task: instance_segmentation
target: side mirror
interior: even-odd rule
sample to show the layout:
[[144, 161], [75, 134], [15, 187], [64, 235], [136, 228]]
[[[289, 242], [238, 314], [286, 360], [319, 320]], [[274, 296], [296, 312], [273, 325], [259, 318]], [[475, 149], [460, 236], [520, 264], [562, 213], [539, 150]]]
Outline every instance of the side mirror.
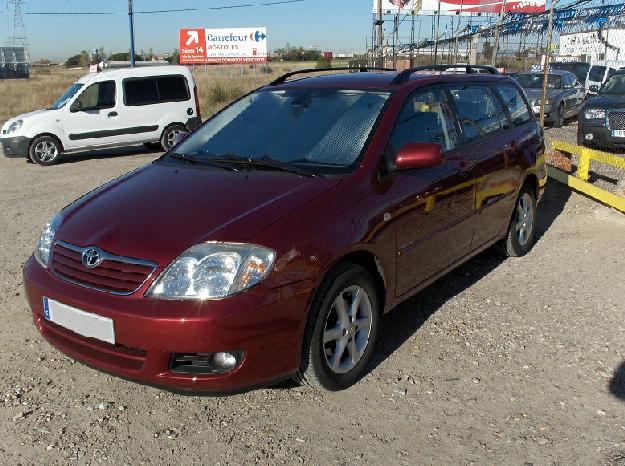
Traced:
[[83, 107], [82, 102], [78, 99], [73, 102], [70, 108], [70, 112], [75, 113], [81, 111], [82, 111]]
[[442, 147], [436, 143], [427, 143], [421, 142], [419, 143], [408, 143], [401, 147], [396, 156], [395, 161], [395, 168], [399, 170], [423, 168], [431, 168], [441, 165], [443, 161], [443, 156]]
[[188, 135], [190, 133], [186, 132], [181, 132], [177, 133], [173, 140], [172, 147], [176, 146], [178, 144], [184, 140]]

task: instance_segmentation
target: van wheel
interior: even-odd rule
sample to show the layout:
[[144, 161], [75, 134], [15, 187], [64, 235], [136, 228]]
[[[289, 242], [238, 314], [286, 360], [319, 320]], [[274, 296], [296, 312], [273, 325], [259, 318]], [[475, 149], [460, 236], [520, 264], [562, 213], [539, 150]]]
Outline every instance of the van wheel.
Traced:
[[350, 264], [343, 264], [329, 273], [322, 283], [312, 304], [304, 337], [302, 366], [296, 378], [307, 383], [317, 389], [332, 391], [342, 390], [352, 385], [362, 377], [374, 350], [379, 322], [380, 312], [377, 289], [374, 281], [363, 267]]
[[535, 239], [535, 229], [537, 213], [536, 208], [536, 198], [533, 191], [526, 185], [522, 188], [517, 200], [515, 209], [505, 238], [498, 243], [498, 250], [506, 257], [519, 257], [525, 255], [530, 250], [534, 243]]
[[49, 166], [58, 162], [62, 149], [60, 143], [55, 138], [48, 136], [39, 136], [31, 143], [29, 151], [29, 156], [32, 161], [43, 166]]
[[173, 145], [175, 139], [178, 134], [187, 130], [183, 125], [175, 124], [166, 128], [163, 133], [160, 142], [162, 149], [166, 151], [170, 149]]

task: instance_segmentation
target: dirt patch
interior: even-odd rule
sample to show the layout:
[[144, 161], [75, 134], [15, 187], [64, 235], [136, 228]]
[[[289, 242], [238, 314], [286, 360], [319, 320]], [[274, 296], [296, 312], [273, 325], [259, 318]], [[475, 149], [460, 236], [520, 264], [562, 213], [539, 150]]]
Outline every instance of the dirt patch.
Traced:
[[539, 242], [527, 257], [504, 261], [488, 250], [384, 317], [377, 354], [368, 375], [356, 386], [339, 394], [318, 394], [306, 388], [286, 386], [257, 390], [230, 397], [181, 396], [108, 376], [66, 358], [41, 339], [32, 324], [21, 281], [21, 266], [31, 253], [41, 229], [50, 216], [78, 196], [108, 180], [154, 159], [156, 155], [139, 150], [93, 153], [45, 170], [22, 160], [0, 158], [0, 373], [0, 464], [173, 464], [352, 464], [472, 464], [622, 464], [625, 453], [625, 400], [623, 385], [625, 353], [625, 287], [621, 286], [625, 270], [625, 227], [620, 216], [552, 181], [539, 211]]

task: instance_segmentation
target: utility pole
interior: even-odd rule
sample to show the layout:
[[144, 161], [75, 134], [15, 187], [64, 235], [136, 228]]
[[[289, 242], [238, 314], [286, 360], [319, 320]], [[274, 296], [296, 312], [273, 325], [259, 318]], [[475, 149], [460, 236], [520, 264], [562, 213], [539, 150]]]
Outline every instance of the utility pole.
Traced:
[[376, 47], [378, 59], [378, 66], [384, 67], [383, 37], [383, 30], [382, 7], [382, 0], [377, 0], [377, 18], [375, 23], [376, 27]]
[[507, 0], [503, 0], [502, 6], [500, 12], [498, 25], [495, 31], [493, 52], [492, 50], [491, 66], [496, 67], [496, 61], [499, 48], [499, 43], [501, 30], [503, 25], [504, 18], [506, 13], [506, 6]]
[[441, 0], [438, 0], [436, 23], [435, 36], [434, 53], [433, 64], [436, 65], [437, 63], [438, 44], [439, 38], [440, 19], [441, 9]]
[[129, 16], [130, 34], [130, 57], [131, 67], [135, 68], [135, 49], [134, 26], [133, 0], [128, 0], [128, 12]]
[[412, 18], [411, 35], [411, 39], [410, 60], [410, 68], [414, 67], [414, 61], [415, 39], [415, 12], [414, 7], [411, 12]]
[[548, 21], [547, 43], [547, 47], [545, 51], [543, 77], [543, 81], [540, 104], [540, 122], [541, 126], [544, 126], [545, 114], [545, 105], [548, 83], [549, 62], [552, 43], [553, 22], [554, 10], [555, 6], [559, 0], [552, 0], [550, 10]]

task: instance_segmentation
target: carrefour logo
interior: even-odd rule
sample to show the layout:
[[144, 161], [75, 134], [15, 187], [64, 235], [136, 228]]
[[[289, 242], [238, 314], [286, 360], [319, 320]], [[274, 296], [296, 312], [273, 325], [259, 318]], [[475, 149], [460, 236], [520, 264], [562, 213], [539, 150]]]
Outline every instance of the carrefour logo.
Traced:
[[250, 34], [250, 39], [254, 41], [259, 42], [265, 39], [267, 35], [260, 31], [255, 31], [255, 32]]

